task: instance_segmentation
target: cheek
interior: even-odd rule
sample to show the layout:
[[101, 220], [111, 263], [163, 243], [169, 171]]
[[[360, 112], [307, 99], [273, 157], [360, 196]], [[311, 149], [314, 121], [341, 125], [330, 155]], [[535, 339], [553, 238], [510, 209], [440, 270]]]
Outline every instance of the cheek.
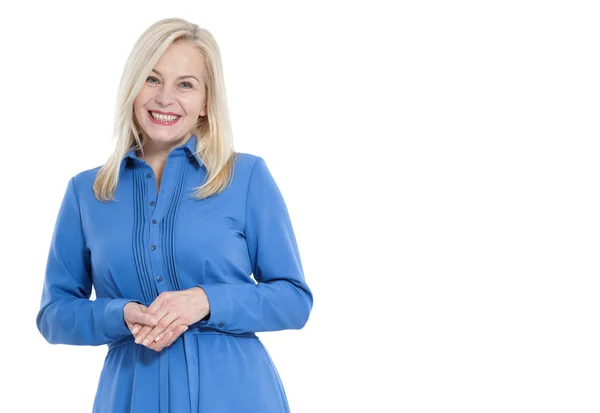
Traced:
[[133, 109], [134, 115], [136, 118], [138, 122], [142, 122], [146, 116], [147, 114], [147, 110], [144, 106], [146, 101], [147, 102], [148, 102], [147, 98], [141, 94], [139, 94], [137, 98], [134, 100], [133, 105]]
[[195, 118], [199, 115], [203, 108], [204, 104], [204, 97], [188, 98], [184, 100], [182, 98], [181, 102], [185, 109], [187, 115], [191, 116]]
[[136, 115], [142, 111], [143, 109], [142, 104], [141, 106], [140, 101], [139, 99], [135, 99], [133, 103], [133, 108], [134, 112]]
[[151, 92], [146, 89], [148, 88], [144, 87], [138, 94], [133, 103], [133, 107], [136, 112], [141, 112], [145, 111], [144, 104], [150, 100], [151, 96]]
[[139, 124], [142, 120], [143, 112], [145, 112], [145, 110], [142, 106], [138, 104], [134, 101], [133, 108], [134, 116], [138, 122]]

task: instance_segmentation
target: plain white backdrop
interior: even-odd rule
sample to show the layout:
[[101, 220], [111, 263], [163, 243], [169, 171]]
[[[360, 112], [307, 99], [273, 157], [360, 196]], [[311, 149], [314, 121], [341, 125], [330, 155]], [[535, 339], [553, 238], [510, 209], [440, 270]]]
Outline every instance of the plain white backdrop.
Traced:
[[600, 109], [600, 11], [594, 1], [384, 1], [220, 2], [171, 0], [109, 3], [61, 2], [13, 2], [0, 13], [1, 142], [2, 230], [0, 256], [2, 267], [1, 412], [90, 412], [106, 348], [49, 345], [35, 327], [50, 239], [62, 196], [70, 176], [103, 163], [111, 150], [114, 104], [121, 70], [136, 39], [150, 24], [165, 17], [183, 17], [211, 31], [221, 48], [236, 150], [263, 156], [279, 185], [290, 211], [308, 283], [315, 297], [311, 318], [303, 330], [259, 334], [279, 370], [293, 413], [338, 412], [546, 412], [600, 412], [600, 289], [599, 113]]

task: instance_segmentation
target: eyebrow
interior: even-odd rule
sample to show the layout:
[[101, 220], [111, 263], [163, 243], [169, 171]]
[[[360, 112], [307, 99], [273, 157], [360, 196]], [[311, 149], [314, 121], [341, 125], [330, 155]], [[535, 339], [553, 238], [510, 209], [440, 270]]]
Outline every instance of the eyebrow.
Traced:
[[[199, 81], [195, 76], [189, 75], [185, 75], [177, 78], [177, 80], [187, 78], [193, 78], [197, 81], [199, 82]], [[155, 69], [152, 69], [152, 71], [156, 73], [161, 76], [163, 75]]]

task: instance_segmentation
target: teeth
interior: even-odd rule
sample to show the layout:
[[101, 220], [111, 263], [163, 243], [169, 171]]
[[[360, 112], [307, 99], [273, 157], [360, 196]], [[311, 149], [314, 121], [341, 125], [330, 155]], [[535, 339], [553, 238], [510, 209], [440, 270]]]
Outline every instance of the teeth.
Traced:
[[164, 115], [156, 113], [151, 111], [152, 112], [150, 112], [153, 117], [154, 118], [158, 120], [163, 121], [169, 122], [174, 120], [178, 118], [178, 116], [168, 115]]

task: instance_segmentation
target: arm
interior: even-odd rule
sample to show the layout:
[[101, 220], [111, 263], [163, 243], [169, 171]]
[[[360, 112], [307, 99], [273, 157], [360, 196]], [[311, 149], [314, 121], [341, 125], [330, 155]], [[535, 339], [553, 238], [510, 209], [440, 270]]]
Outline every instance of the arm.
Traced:
[[258, 285], [244, 284], [240, 285], [218, 284], [199, 285], [206, 293], [210, 306], [208, 325], [215, 326], [234, 333], [268, 331], [302, 328], [307, 321], [312, 308], [313, 296], [305, 281], [298, 249], [288, 211], [281, 193], [263, 158], [258, 158], [253, 167], [249, 182], [246, 205], [246, 221], [245, 234], [254, 277]]
[[130, 334], [123, 317], [123, 306], [131, 300], [119, 298], [115, 299], [99, 298], [94, 301], [89, 300], [92, 288], [91, 269], [89, 252], [86, 248], [77, 196], [72, 178], [69, 182], [57, 217], [48, 257], [40, 309], [37, 315], [36, 322], [39, 331], [50, 344], [101, 345]]

